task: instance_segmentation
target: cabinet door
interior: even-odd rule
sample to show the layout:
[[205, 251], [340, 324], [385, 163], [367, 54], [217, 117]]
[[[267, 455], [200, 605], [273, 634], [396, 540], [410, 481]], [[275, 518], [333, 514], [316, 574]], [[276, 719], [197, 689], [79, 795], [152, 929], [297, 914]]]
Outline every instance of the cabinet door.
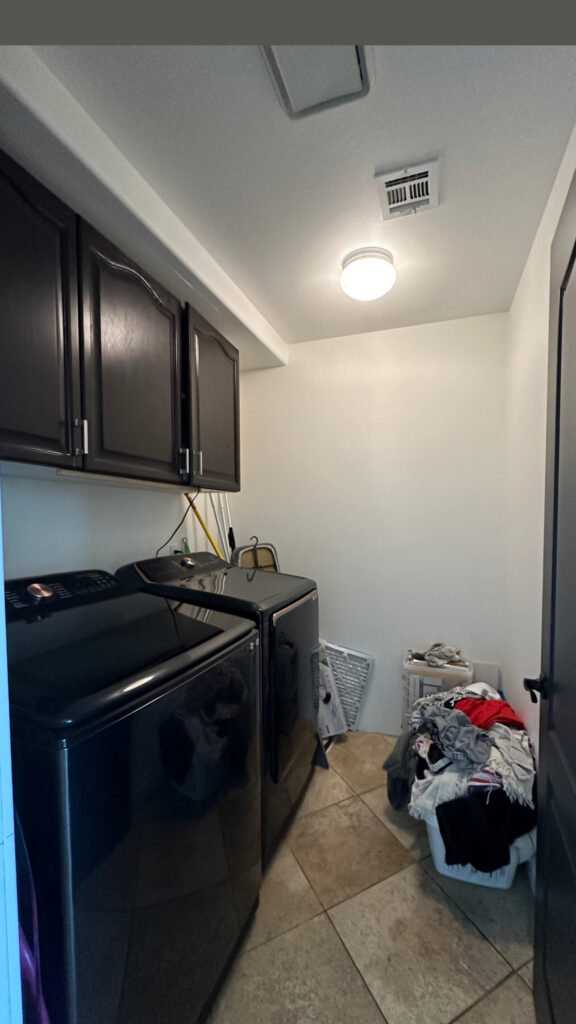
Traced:
[[191, 483], [202, 488], [227, 491], [238, 491], [240, 487], [239, 416], [239, 366], [238, 351], [216, 330], [195, 311], [188, 307], [187, 326], [186, 369], [189, 385], [189, 432]]
[[85, 468], [93, 471], [167, 482], [180, 482], [179, 457], [181, 424], [179, 366], [181, 335], [181, 309], [178, 301], [121, 252], [88, 225], [81, 222], [83, 334], [86, 406], [89, 440]]
[[7, 156], [0, 155], [0, 457], [72, 467], [80, 466], [81, 459], [75, 456], [74, 418], [80, 416], [76, 242], [76, 218], [74, 213]]

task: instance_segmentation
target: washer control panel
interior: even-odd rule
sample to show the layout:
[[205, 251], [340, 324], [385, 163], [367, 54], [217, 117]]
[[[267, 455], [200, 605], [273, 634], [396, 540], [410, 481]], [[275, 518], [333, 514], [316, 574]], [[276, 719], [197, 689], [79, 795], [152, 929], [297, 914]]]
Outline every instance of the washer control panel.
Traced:
[[122, 584], [114, 576], [102, 570], [88, 570], [75, 572], [5, 581], [5, 598], [6, 616], [8, 621], [54, 611], [64, 607], [72, 607], [93, 602], [112, 595], [112, 591], [117, 590], [118, 595], [125, 592]]

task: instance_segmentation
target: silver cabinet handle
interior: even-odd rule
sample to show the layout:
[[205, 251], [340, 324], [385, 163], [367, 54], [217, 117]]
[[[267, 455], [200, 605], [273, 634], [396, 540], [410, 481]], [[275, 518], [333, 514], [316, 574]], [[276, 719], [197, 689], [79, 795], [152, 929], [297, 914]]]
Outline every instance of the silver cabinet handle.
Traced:
[[196, 460], [197, 470], [198, 475], [201, 476], [203, 475], [203, 452], [200, 450], [193, 453]]
[[149, 282], [144, 276], [131, 266], [113, 260], [109, 257], [98, 250], [96, 250], [98, 257], [105, 263], [114, 269], [132, 276], [148, 291], [159, 306], [164, 307], [165, 304]]
[[189, 476], [190, 458], [190, 453], [188, 448], [180, 448], [179, 451], [180, 456], [183, 456], [183, 460], [184, 464], [179, 473], [183, 476]]
[[89, 443], [88, 420], [84, 418], [85, 419], [74, 419], [74, 427], [80, 427], [82, 431], [82, 447], [75, 449], [74, 455], [78, 456], [83, 455], [88, 455], [89, 451]]

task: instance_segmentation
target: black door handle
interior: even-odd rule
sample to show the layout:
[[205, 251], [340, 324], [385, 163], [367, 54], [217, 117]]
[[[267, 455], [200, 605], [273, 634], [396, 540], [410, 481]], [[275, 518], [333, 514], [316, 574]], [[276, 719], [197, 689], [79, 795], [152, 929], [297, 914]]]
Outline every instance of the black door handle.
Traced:
[[548, 681], [547, 677], [544, 673], [540, 673], [538, 679], [525, 678], [523, 682], [524, 689], [530, 693], [531, 700], [533, 703], [537, 703], [537, 698], [536, 694], [539, 693], [543, 699], [547, 699], [547, 689], [546, 685]]

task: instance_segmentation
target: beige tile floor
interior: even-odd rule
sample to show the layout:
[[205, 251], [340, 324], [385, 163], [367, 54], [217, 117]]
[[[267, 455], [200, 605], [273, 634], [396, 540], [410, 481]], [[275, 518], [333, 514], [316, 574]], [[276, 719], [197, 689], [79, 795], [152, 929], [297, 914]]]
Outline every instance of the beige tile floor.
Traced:
[[532, 899], [524, 867], [519, 869], [511, 890], [495, 890], [449, 879], [434, 871], [424, 825], [389, 807], [382, 764], [395, 740], [375, 733], [349, 733], [345, 741], [333, 744], [329, 754], [330, 770], [317, 768], [298, 814], [265, 876], [257, 915], [210, 1018], [210, 1024], [423, 1024], [535, 1024], [532, 996]]

